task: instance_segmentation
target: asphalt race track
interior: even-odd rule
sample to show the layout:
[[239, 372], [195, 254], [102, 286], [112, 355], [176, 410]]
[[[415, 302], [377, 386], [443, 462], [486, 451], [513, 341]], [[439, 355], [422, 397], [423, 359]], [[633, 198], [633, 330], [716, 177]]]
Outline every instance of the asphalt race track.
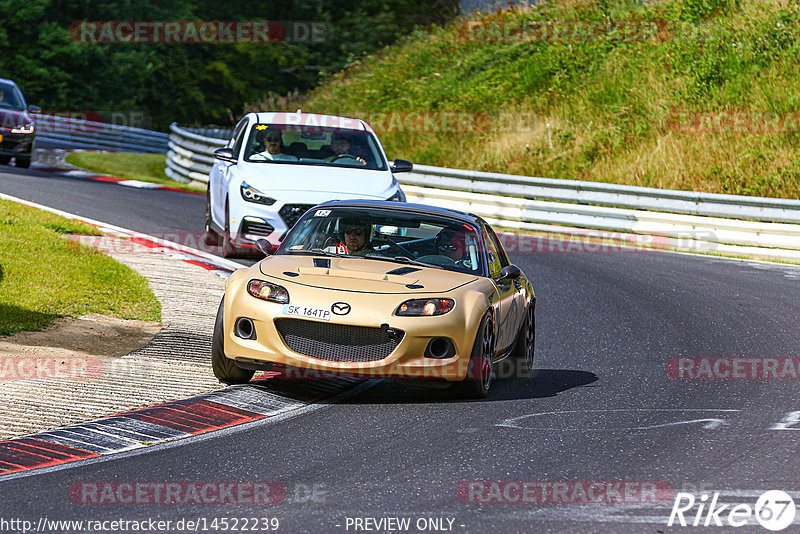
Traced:
[[[509, 253], [534, 282], [537, 295], [536, 377], [528, 380], [496, 383], [488, 400], [463, 402], [446, 392], [381, 381], [352, 396], [282, 419], [267, 419], [204, 436], [0, 480], [0, 517], [57, 520], [159, 519], [279, 518], [278, 532], [384, 532], [387, 518], [409, 518], [408, 532], [666, 532], [675, 492], [685, 491], [698, 497], [719, 493], [719, 503], [754, 505], [761, 492], [780, 489], [800, 500], [800, 439], [798, 379], [769, 379], [735, 378], [676, 379], [674, 358], [740, 358], [777, 359], [800, 358], [800, 268], [680, 254], [612, 248], [593, 252], [545, 246], [545, 252]], [[149, 232], [200, 232], [204, 197], [164, 191], [146, 191], [31, 171], [1, 169], [0, 192], [134, 230]], [[275, 504], [94, 504], [74, 495], [81, 483], [105, 483], [274, 482], [286, 488], [285, 498]], [[520, 490], [509, 482], [538, 482], [550, 491], [538, 502], [519, 502]], [[591, 485], [610, 489], [609, 498], [587, 504], [573, 492]], [[642, 484], [669, 490], [652, 503]], [[632, 492], [625, 503], [608, 502], [620, 487]], [[753, 520], [736, 532], [766, 532]], [[562, 481], [570, 488], [559, 493], [552, 491]], [[695, 519], [696, 505], [685, 517], [690, 524]]]

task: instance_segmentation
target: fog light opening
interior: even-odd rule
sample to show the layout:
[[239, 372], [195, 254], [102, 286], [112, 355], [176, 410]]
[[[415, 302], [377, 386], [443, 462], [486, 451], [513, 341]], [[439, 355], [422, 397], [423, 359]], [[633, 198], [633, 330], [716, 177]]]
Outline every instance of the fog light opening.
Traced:
[[429, 342], [426, 356], [439, 359], [450, 357], [454, 355], [454, 347], [451, 341], [446, 338], [434, 338]]
[[255, 339], [256, 337], [254, 324], [252, 320], [248, 318], [239, 318], [235, 324], [235, 332], [238, 337], [245, 339]]

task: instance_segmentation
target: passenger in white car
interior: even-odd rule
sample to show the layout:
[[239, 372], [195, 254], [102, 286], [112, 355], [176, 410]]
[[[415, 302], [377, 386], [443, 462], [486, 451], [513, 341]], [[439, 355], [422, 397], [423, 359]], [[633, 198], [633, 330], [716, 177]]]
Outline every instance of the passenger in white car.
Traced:
[[259, 132], [256, 136], [256, 141], [262, 143], [265, 147], [264, 151], [252, 155], [251, 159], [260, 159], [278, 161], [299, 161], [296, 156], [286, 153], [282, 138], [281, 132], [277, 130], [267, 130]]

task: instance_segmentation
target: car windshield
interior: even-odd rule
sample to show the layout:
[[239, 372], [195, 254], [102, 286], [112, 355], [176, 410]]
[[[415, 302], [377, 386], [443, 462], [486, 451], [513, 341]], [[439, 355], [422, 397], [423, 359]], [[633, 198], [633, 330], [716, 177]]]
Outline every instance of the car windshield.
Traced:
[[294, 227], [284, 240], [276, 254], [310, 254], [356, 256], [374, 260], [435, 267], [451, 271], [478, 274], [485, 272], [478, 232], [473, 226], [441, 217], [399, 212], [386, 209], [350, 208], [329, 209], [317, 208], [309, 212]]
[[374, 170], [386, 170], [386, 164], [374, 136], [366, 131], [328, 127], [257, 123], [251, 128], [245, 148], [244, 161], [260, 163], [274, 163], [356, 168]]
[[6, 83], [0, 83], [0, 108], [17, 110], [21, 111], [25, 108], [23, 99], [17, 88], [13, 85]]

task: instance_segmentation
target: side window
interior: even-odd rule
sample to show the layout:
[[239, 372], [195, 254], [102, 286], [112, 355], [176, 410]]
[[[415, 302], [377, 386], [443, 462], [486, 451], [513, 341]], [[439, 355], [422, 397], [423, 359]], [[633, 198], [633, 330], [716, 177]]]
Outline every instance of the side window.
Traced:
[[493, 233], [485, 226], [484, 230], [486, 249], [488, 268], [490, 277], [495, 278], [499, 275], [502, 268], [501, 253], [502, 249], [498, 249], [498, 245], [494, 238]]
[[500, 240], [496, 234], [493, 229], [492, 229], [487, 226], [486, 229], [488, 234], [491, 238], [492, 242], [498, 253], [498, 258], [501, 264], [501, 268], [509, 265], [510, 263]]
[[232, 149], [234, 157], [238, 157], [244, 136], [244, 134], [248, 121], [246, 118], [240, 121], [235, 128], [231, 139], [228, 143], [227, 147]]

